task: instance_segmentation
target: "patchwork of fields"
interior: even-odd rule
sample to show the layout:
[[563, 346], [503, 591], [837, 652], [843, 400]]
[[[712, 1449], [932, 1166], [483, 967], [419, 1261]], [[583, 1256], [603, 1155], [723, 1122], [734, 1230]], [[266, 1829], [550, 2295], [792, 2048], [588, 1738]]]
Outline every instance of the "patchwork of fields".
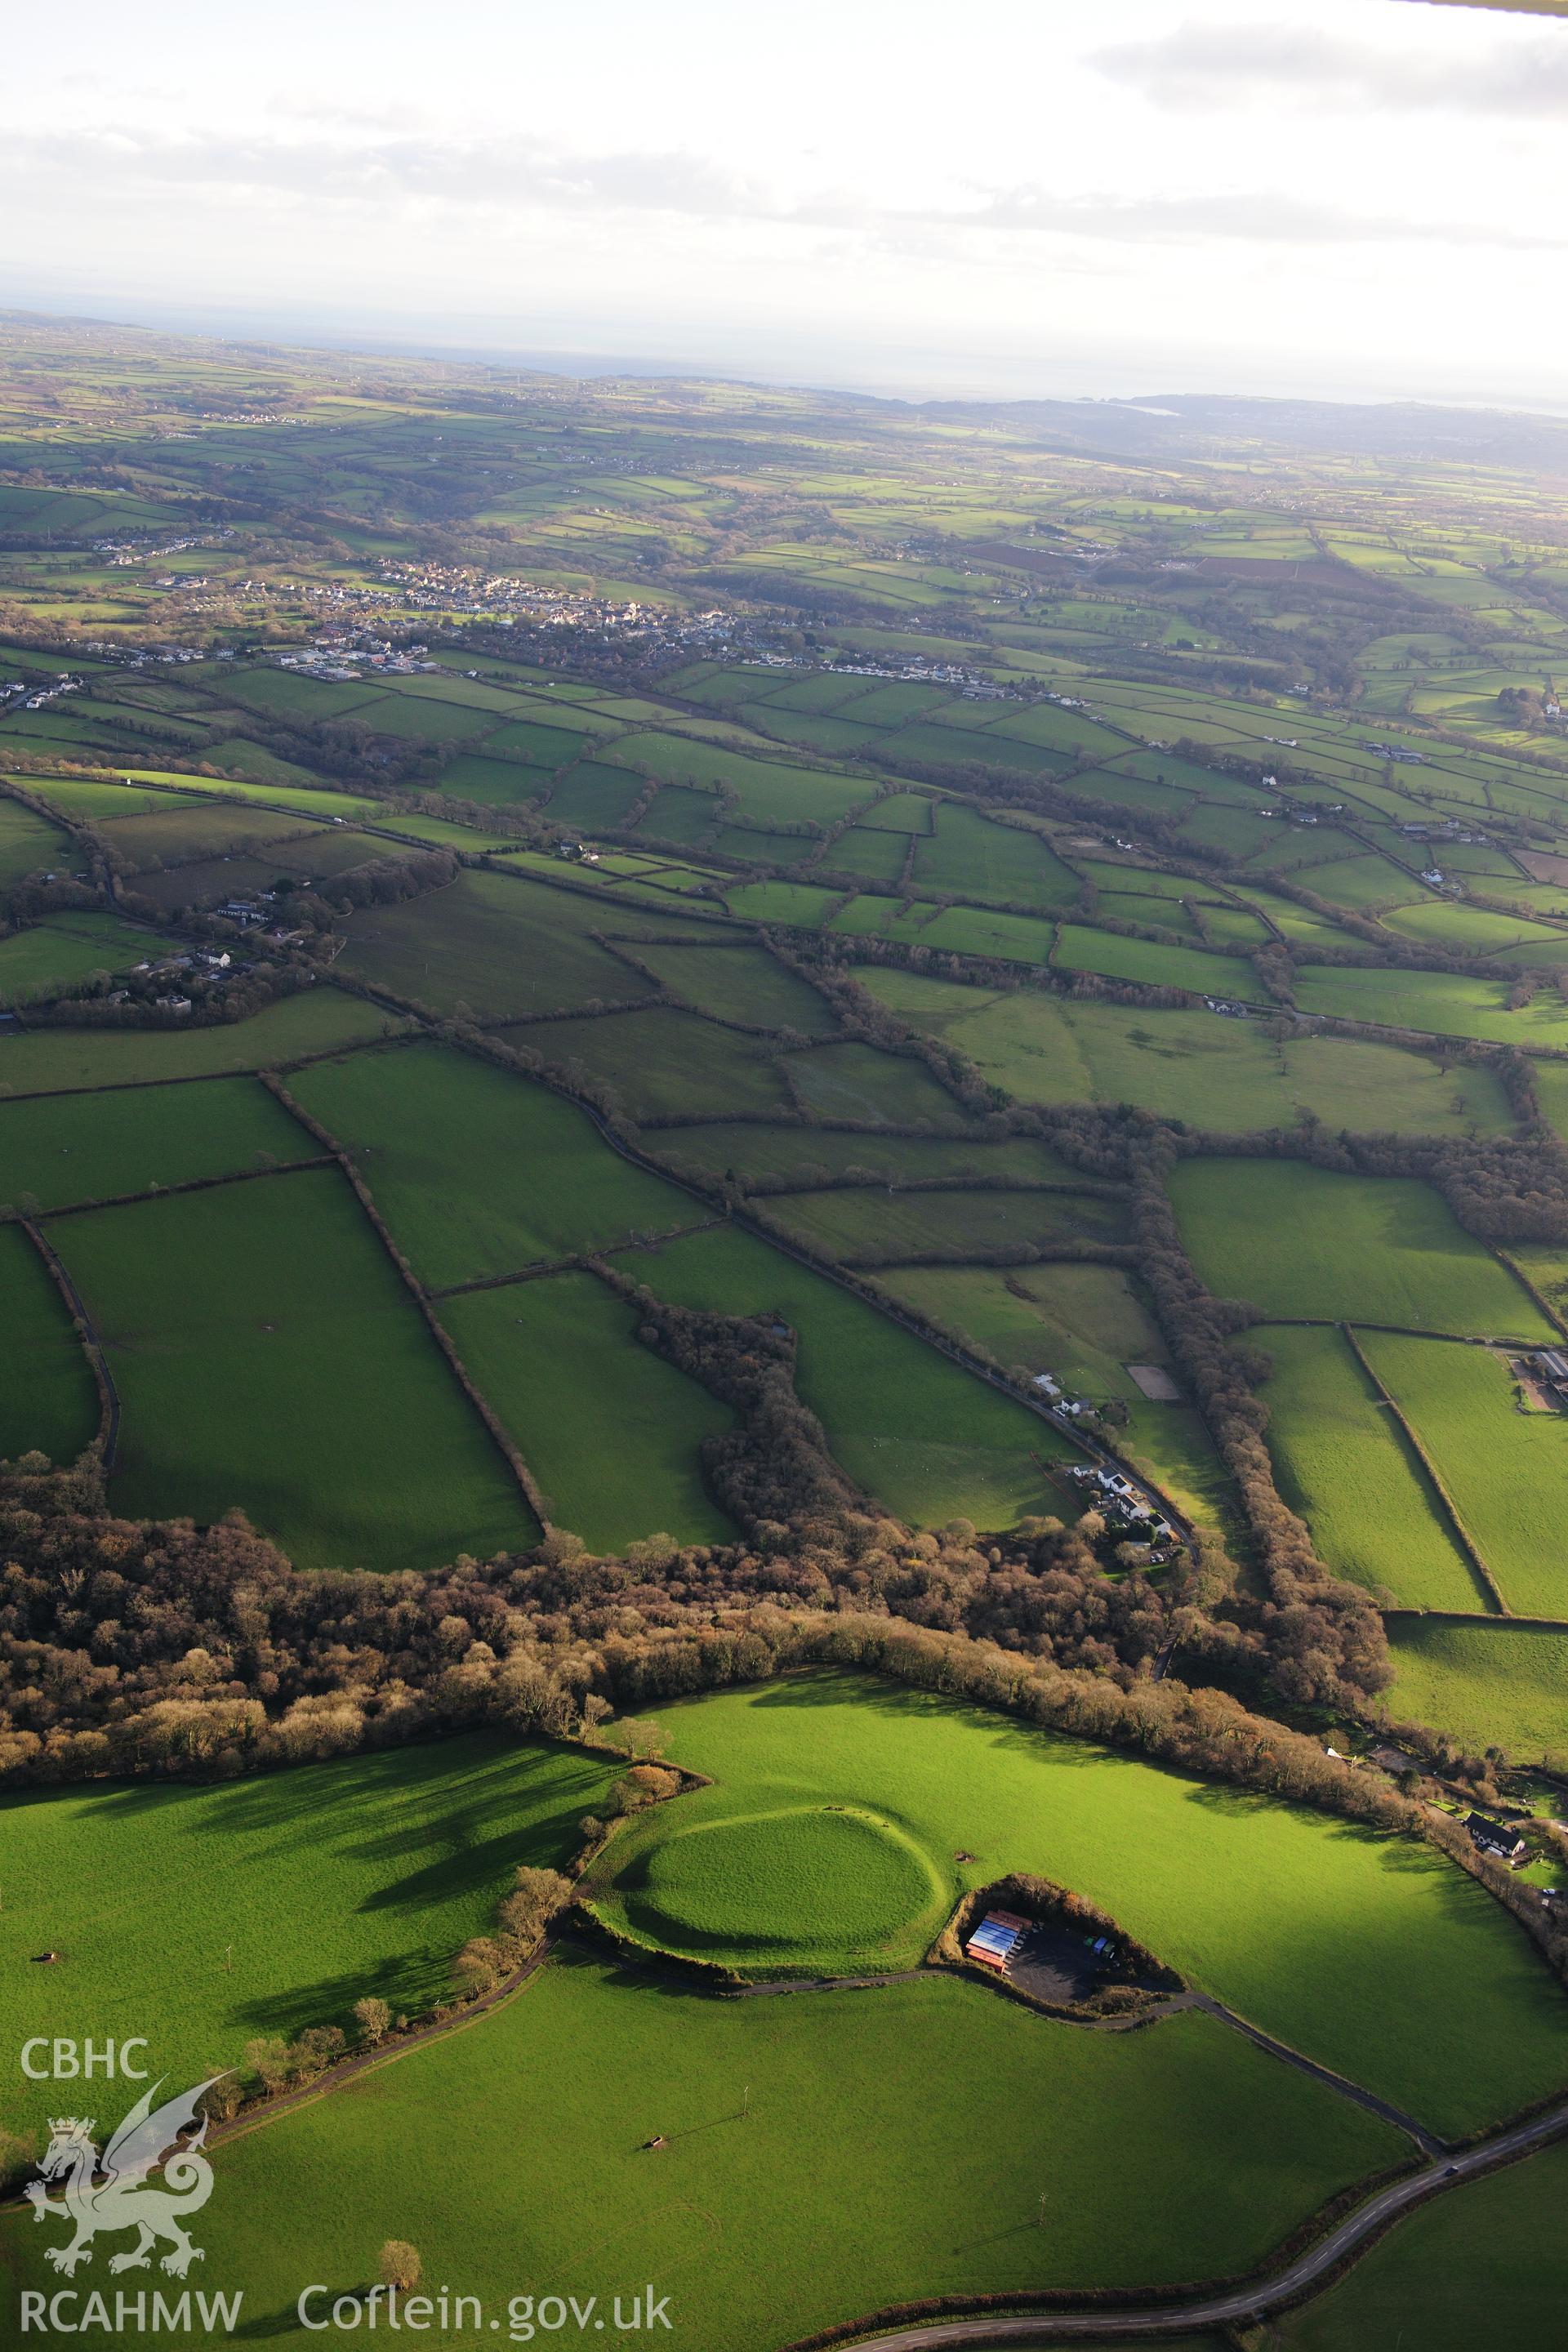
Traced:
[[[495, 1981], [501, 1997], [217, 2137], [204, 2275], [245, 2286], [247, 2340], [293, 2336], [300, 2248], [358, 2315], [387, 2238], [496, 2310], [525, 2282], [671, 2294], [690, 2352], [784, 2344], [912, 2298], [1131, 2291], [1269, 2268], [1331, 2201], [1568, 2091], [1561, 1901], [1568, 1730], [1568, 817], [1561, 434], [1552, 420], [1297, 414], [1110, 402], [969, 414], [712, 383], [548, 382], [460, 363], [118, 342], [33, 323], [0, 333], [0, 1977], [15, 2034], [152, 2035], [159, 2071], [258, 2073], [279, 2038], [424, 2014]], [[1552, 2149], [1434, 2199], [1268, 2331], [1283, 2347], [1551, 2340], [1563, 2294]], [[926, 1965], [958, 1901], [1016, 1872], [1081, 1895], [1188, 1987], [1133, 2032], [1036, 2012], [974, 1974]], [[582, 1905], [522, 1984], [500, 1902], [518, 1867], [575, 1868]], [[863, 1658], [890, 1620], [922, 1687], [798, 1669], [802, 1658]], [[1440, 1850], [1480, 1811], [1523, 1836], [1519, 1874]], [[0, 2290], [55, 2284], [16, 2215], [0, 2219]], [[1025, 1683], [1051, 1735], [952, 1698]], [[36, 2105], [6, 2095], [0, 2173], [30, 2158]], [[715, 1998], [692, 1960], [799, 1998]]]
[[[829, 1002], [757, 939], [757, 919], [815, 920], [842, 901], [793, 883], [725, 888], [729, 920], [697, 909], [658, 858], [567, 875], [530, 855], [526, 873], [467, 869], [443, 889], [353, 919], [342, 975], [380, 993], [380, 1006], [318, 988], [224, 1031], [95, 1040], [82, 1031], [6, 1041], [18, 1091], [5, 1171], [13, 1195], [48, 1212], [320, 1157], [321, 1132], [348, 1155], [417, 1286], [453, 1297], [439, 1319], [552, 1517], [603, 1549], [656, 1531], [684, 1541], [721, 1539], [731, 1524], [707, 1486], [705, 1445], [732, 1425], [731, 1412], [637, 1342], [625, 1309], [580, 1266], [596, 1252], [637, 1253], [636, 1277], [711, 1265], [678, 1295], [709, 1312], [781, 1315], [798, 1334], [800, 1390], [849, 1475], [916, 1524], [995, 1524], [1068, 1506], [1061, 1433], [958, 1372], [912, 1335], [740, 1234], [646, 1253], [650, 1243], [712, 1223], [711, 1183], [759, 1189], [769, 1229], [822, 1262], [872, 1271], [888, 1303], [1026, 1385], [1044, 1373], [1115, 1405], [1123, 1456], [1199, 1524], [1234, 1526], [1234, 1507], [1203, 1422], [1180, 1395], [1148, 1395], [1126, 1366], [1165, 1361], [1166, 1344], [1117, 1270], [1050, 1262], [1125, 1245], [1125, 1218], [1047, 1152], [1037, 1176], [920, 1061], [842, 1035]], [[876, 967], [864, 979], [884, 1012], [1022, 1104], [1133, 1103], [1156, 1116], [1236, 1133], [1302, 1120], [1425, 1137], [1507, 1136], [1514, 1111], [1485, 1061], [1334, 1034], [1283, 1035], [1200, 1010], [1138, 1009]], [[1543, 1343], [1554, 1336], [1529, 1294], [1459, 1231], [1431, 1190], [1402, 1179], [1338, 1178], [1297, 1163], [1189, 1160], [1173, 1191], [1198, 1272], [1265, 1314]], [[1403, 1606], [1552, 1612], [1549, 1580], [1508, 1553], [1516, 1591], [1478, 1576], [1475, 1534], [1338, 1339], [1277, 1326], [1270, 1396], [1277, 1471], [1332, 1564]], [[906, 854], [963, 849], [974, 903], [917, 919], [933, 950], [958, 919], [1005, 928], [1033, 871], [1060, 910], [1082, 887], [1169, 931], [1188, 903], [1171, 877], [1080, 860], [1078, 878], [1037, 835], [984, 821], [930, 791], [871, 797], [860, 830]], [[216, 1509], [218, 1494], [178, 1444], [142, 1451], [164, 1395], [106, 1294], [105, 1344], [121, 1414], [115, 1490], [125, 1502]], [[68, 779], [60, 805], [97, 789], [109, 823], [170, 846], [242, 853], [268, 822], [293, 839], [299, 816]], [[91, 1393], [33, 1268], [31, 1320], [53, 1375], [18, 1386], [15, 1434], [61, 1457], [97, 1425]], [[308, 1559], [364, 1557], [381, 1520], [361, 1496], [323, 1505], [312, 1531], [259, 1462], [242, 1471], [224, 1441], [226, 1495]], [[482, 1431], [437, 1517], [452, 1547], [488, 1548], [535, 1524]], [[479, 1021], [549, 1087], [431, 1043], [344, 1056], [331, 1048], [407, 1027], [403, 1013]], [[1116, 975], [1180, 981], [1178, 950], [1068, 927], [1037, 950]], [[698, 1180], [699, 1198], [616, 1156], [552, 1086], [575, 1076], [638, 1126], [648, 1159]], [[317, 1131], [307, 1135], [264, 1093], [148, 1084], [305, 1056], [287, 1084]], [[575, 1468], [595, 1423], [618, 1433], [624, 1495]], [[395, 1286], [386, 1302], [433, 1395], [447, 1381]], [[237, 1361], [230, 1383], [243, 1420], [275, 1411], [276, 1388]], [[95, 1314], [92, 1219], [62, 1224]], [[111, 1082], [135, 1093], [61, 1096], [58, 1141], [38, 1088]], [[713, 747], [679, 772], [682, 790], [710, 789]], [[568, 747], [606, 740], [604, 724], [564, 728]], [[1237, 919], [1247, 910], [1212, 895], [1199, 913]], [[172, 1368], [203, 1341], [169, 1336]], [[1247, 983], [1200, 956], [1205, 981]], [[197, 1206], [163, 1209], [183, 1235]], [[336, 794], [335, 817], [374, 805]], [[290, 1220], [275, 1246], [297, 1257]]]
[[[1051, 1469], [1076, 1451], [1052, 1425], [954, 1365], [870, 1304], [741, 1233], [713, 1233], [714, 1205], [612, 1150], [587, 1112], [520, 1072], [427, 1040], [333, 1054], [344, 1024], [315, 1018], [289, 1035], [279, 1016], [357, 1007], [321, 991], [256, 1016], [281, 1037], [287, 1092], [308, 1128], [251, 1078], [202, 1076], [211, 1033], [143, 1041], [163, 1049], [165, 1069], [106, 1093], [34, 1094], [0, 1107], [0, 1162], [16, 1203], [41, 1215], [103, 1350], [120, 1412], [110, 1489], [121, 1507], [216, 1517], [236, 1506], [306, 1565], [431, 1566], [459, 1549], [485, 1554], [530, 1540], [535, 1514], [447, 1370], [365, 1215], [329, 1161], [339, 1150], [372, 1198], [388, 1240], [533, 1476], [551, 1520], [605, 1550], [657, 1532], [684, 1542], [721, 1541], [734, 1531], [707, 1483], [704, 1445], [733, 1425], [731, 1411], [638, 1339], [636, 1316], [583, 1268], [606, 1254], [637, 1279], [720, 1316], [780, 1315], [798, 1336], [800, 1391], [849, 1476], [919, 1525], [963, 1517], [985, 1527], [1073, 1504]], [[752, 947], [658, 945], [688, 1002], [751, 991], [749, 1012], [765, 1017], [769, 977], [780, 981], [779, 1024], [749, 1041], [697, 1013], [660, 1007], [571, 1025], [547, 1020], [497, 1031], [501, 1041], [619, 1077], [639, 1110], [699, 1111], [730, 1046], [771, 1081], [757, 1108], [886, 1132], [935, 1113], [961, 1132], [971, 1124], [918, 1064], [840, 1042], [823, 1000]], [[18, 1234], [8, 1287], [19, 1323], [6, 1449], [70, 1459], [93, 1434], [99, 1413], [62, 1301]], [[993, 1228], [1114, 1234], [1112, 1203], [1071, 1198], [1070, 1171], [1000, 1147], [1000, 1176], [1047, 1184], [992, 1196]], [[963, 1190], [911, 1196], [909, 1237], [984, 1246], [987, 1224], [951, 1219], [985, 1196]], [[173, 1409], [205, 1360], [223, 1365], [216, 1393], [199, 1416]], [[799, 1238], [828, 1261], [853, 1253], [832, 1223]], [[220, 1034], [230, 1067], [246, 1062], [244, 1024]], [[849, 1219], [870, 1197], [851, 1191], [819, 1197]], [[663, 1063], [646, 1050], [655, 1023], [674, 1024]], [[502, 918], [535, 886], [497, 883]], [[669, 1129], [671, 1166], [680, 1167], [687, 1129]], [[973, 1144], [963, 1165], [984, 1168], [987, 1146]], [[822, 1148], [859, 1142], [824, 1128]]]
[[534, 1523], [501, 1458], [435, 1349], [342, 1176], [328, 1168], [74, 1214], [52, 1226], [55, 1244], [100, 1337], [124, 1409], [110, 1487], [117, 1506], [133, 1515], [218, 1517], [237, 1506], [303, 1565], [435, 1568], [452, 1552], [455, 1533], [483, 1554], [530, 1541]]

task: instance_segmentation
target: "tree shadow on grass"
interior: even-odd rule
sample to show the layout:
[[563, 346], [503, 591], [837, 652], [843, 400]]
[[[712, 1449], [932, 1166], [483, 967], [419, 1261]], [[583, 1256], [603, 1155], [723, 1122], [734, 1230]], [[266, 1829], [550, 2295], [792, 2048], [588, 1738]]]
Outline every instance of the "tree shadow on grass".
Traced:
[[[296, 2303], [289, 2302], [275, 2310], [244, 2319], [229, 2332], [229, 2341], [252, 2342], [297, 2337], [300, 2329]], [[326, 2296], [316, 2298], [314, 2308], [318, 2314], [325, 2313], [339, 2297], [349, 2296], [363, 2300], [370, 2294], [370, 2282], [362, 2282], [329, 2288]]]
[[[253, 1855], [280, 1838], [291, 1852], [325, 1846], [342, 1861], [393, 1873], [384, 1884], [361, 1892], [353, 1907], [358, 1913], [430, 1910], [493, 1886], [499, 1893], [515, 1865], [556, 1866], [581, 1843], [579, 1822], [601, 1801], [609, 1769], [570, 1749], [522, 1747], [480, 1735], [418, 1749], [400, 1748], [354, 1759], [351, 1779], [342, 1765], [304, 1765], [242, 1782], [214, 1785], [135, 1784], [101, 1800], [116, 1820], [156, 1808], [179, 1810], [190, 1835], [251, 1843]], [[536, 1756], [541, 1769], [531, 1775], [527, 1760]]]
[[311, 2026], [339, 2024], [353, 2038], [353, 2004], [371, 1995], [385, 2000], [395, 2015], [416, 2016], [455, 1989], [450, 1967], [456, 1951], [437, 1952], [428, 1948], [367, 1962], [362, 1969], [258, 1996], [234, 2006], [225, 2021], [247, 2033], [294, 2036]]

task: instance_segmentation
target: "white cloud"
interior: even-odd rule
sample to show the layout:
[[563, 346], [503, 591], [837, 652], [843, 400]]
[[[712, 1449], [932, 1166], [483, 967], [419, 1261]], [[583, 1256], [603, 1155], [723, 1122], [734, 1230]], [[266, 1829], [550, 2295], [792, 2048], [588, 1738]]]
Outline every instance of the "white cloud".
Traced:
[[1268, 104], [1380, 113], [1448, 110], [1471, 114], [1568, 117], [1568, 27], [1562, 35], [1489, 40], [1485, 47], [1453, 46], [1425, 52], [1415, 40], [1379, 45], [1336, 36], [1310, 26], [1188, 24], [1158, 37], [1109, 45], [1091, 53], [1089, 61], [1111, 81], [1166, 108], [1185, 110], [1216, 110]]
[[195, 136], [110, 123], [94, 129], [16, 131], [0, 147], [0, 169], [34, 185], [47, 173], [67, 185], [206, 194], [233, 205], [258, 200], [352, 213], [401, 206], [523, 219], [540, 214], [667, 216], [716, 229], [747, 226], [889, 239], [914, 253], [926, 234], [944, 243], [966, 236], [1073, 237], [1131, 245], [1238, 241], [1263, 246], [1396, 243], [1485, 245], [1524, 250], [1568, 246], [1568, 220], [1531, 226], [1356, 208], [1261, 187], [1161, 194], [958, 182], [937, 201], [886, 205], [847, 187], [786, 191], [693, 154], [635, 150], [608, 153], [576, 152], [526, 135], [470, 138], [423, 134], [354, 140], [297, 130], [287, 135]]

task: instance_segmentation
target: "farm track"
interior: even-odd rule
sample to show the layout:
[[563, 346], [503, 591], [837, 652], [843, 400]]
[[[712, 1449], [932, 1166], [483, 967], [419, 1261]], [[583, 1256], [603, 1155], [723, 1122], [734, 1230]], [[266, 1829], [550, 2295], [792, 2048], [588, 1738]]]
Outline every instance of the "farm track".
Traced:
[[1216, 2018], [1258, 2047], [1404, 2132], [1434, 2161], [1446, 2155], [1448, 2146], [1407, 2114], [1352, 2081], [1310, 2059], [1257, 2027], [1237, 2012], [1205, 1994], [1194, 1992], [1173, 1997], [1172, 2008], [1194, 2008]]

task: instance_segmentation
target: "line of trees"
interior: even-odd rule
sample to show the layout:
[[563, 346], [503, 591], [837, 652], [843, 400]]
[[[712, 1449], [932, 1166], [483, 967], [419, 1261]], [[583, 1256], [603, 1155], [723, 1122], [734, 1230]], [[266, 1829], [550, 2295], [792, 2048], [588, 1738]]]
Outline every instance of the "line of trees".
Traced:
[[1334, 1576], [1317, 1556], [1307, 1524], [1286, 1506], [1278, 1490], [1265, 1437], [1269, 1412], [1252, 1382], [1268, 1365], [1234, 1343], [1258, 1317], [1247, 1302], [1217, 1299], [1205, 1288], [1185, 1255], [1165, 1182], [1178, 1155], [1177, 1139], [1160, 1129], [1145, 1144], [1134, 1181], [1132, 1223], [1143, 1276], [1173, 1357], [1237, 1486], [1268, 1581], [1270, 1598], [1258, 1613], [1258, 1628], [1268, 1646], [1272, 1680], [1287, 1700], [1360, 1708], [1394, 1680], [1384, 1623], [1365, 1590]]
[[526, 1553], [459, 1559], [439, 1574], [299, 1573], [236, 1512], [211, 1528], [114, 1518], [90, 1458], [63, 1473], [31, 1456], [0, 1472], [0, 1769], [12, 1781], [77, 1780], [110, 1772], [216, 1775], [342, 1753], [489, 1721], [561, 1734], [597, 1721], [607, 1705], [635, 1715], [671, 1696], [811, 1663], [864, 1664], [1034, 1714], [1035, 1718], [1216, 1769], [1235, 1742], [1196, 1742], [1194, 1725], [1247, 1726], [1247, 1777], [1283, 1768], [1296, 1793], [1344, 1787], [1351, 1810], [1362, 1807], [1366, 1787], [1310, 1740], [1247, 1714], [1233, 1697], [1152, 1678], [1152, 1661], [1173, 1633], [1198, 1656], [1242, 1658], [1258, 1645], [1237, 1626], [1209, 1622], [1181, 1573], [1163, 1591], [1139, 1575], [1108, 1579], [1094, 1558], [1092, 1525], [1027, 1519], [1006, 1541], [982, 1542], [965, 1521], [920, 1536], [876, 1511], [845, 1508], [790, 1524], [759, 1522], [751, 1541], [686, 1548], [655, 1536], [610, 1559], [558, 1531]]

